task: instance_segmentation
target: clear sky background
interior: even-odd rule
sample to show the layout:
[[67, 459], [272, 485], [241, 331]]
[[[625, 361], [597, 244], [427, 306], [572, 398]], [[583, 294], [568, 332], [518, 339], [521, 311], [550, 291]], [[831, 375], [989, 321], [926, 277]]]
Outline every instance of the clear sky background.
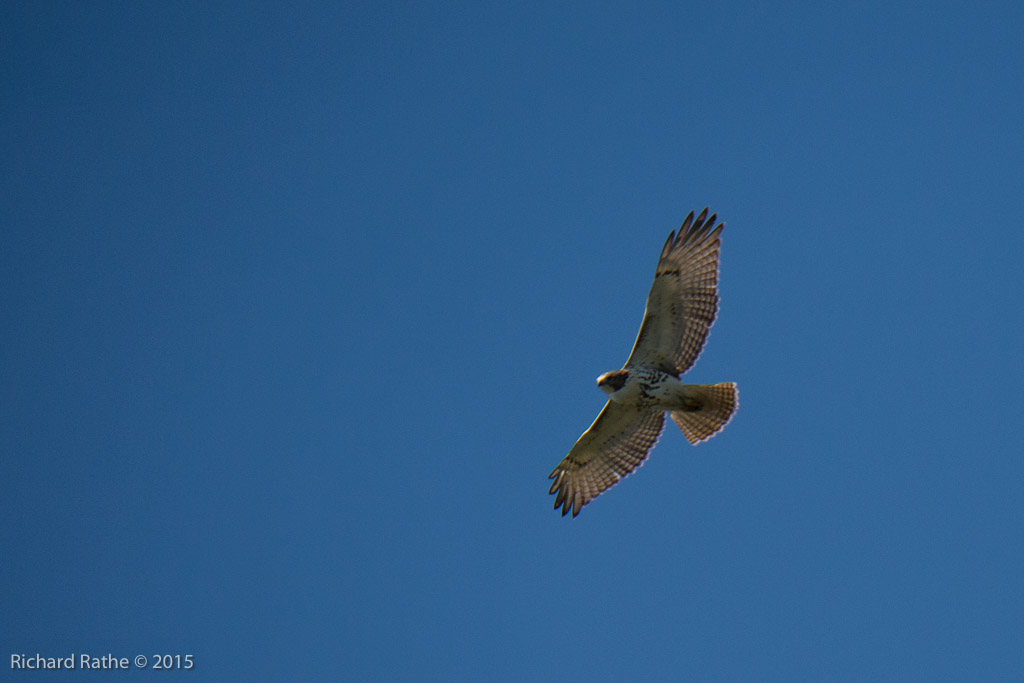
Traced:
[[[9, 654], [193, 654], [197, 669], [174, 680], [536, 681], [1019, 680], [1024, 677], [1024, 229], [1024, 9], [1021, 3], [764, 2], [668, 3], [95, 3], [4, 3], [0, 11], [0, 231], [0, 542], [0, 679], [27, 680], [41, 674], [8, 671]], [[645, 467], [570, 519], [554, 513], [546, 477], [604, 405], [595, 377], [622, 364], [631, 348], [662, 241], [690, 211], [708, 205], [724, 220], [719, 317], [690, 382], [737, 381], [742, 404], [732, 423], [712, 441], [692, 448], [671, 424]], [[47, 680], [111, 680], [79, 671]]]

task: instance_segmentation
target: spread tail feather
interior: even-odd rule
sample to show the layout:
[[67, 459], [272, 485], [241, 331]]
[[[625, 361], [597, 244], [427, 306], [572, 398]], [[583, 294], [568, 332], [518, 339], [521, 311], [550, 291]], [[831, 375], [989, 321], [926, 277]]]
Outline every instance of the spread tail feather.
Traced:
[[688, 395], [686, 401], [687, 409], [670, 412], [671, 417], [688, 440], [693, 444], [706, 440], [718, 433], [729, 422], [739, 405], [737, 388], [734, 382], [709, 385], [687, 385]]

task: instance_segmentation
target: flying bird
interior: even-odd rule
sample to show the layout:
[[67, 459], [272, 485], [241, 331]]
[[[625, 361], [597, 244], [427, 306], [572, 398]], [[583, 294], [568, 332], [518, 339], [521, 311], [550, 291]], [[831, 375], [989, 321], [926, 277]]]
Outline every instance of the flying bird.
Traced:
[[738, 406], [738, 389], [732, 382], [707, 385], [683, 384], [679, 378], [696, 363], [716, 316], [718, 305], [717, 283], [722, 224], [715, 225], [717, 215], [705, 208], [695, 220], [691, 211], [678, 231], [671, 232], [662, 250], [647, 301], [644, 318], [631, 353], [623, 368], [600, 375], [596, 383], [610, 397], [602, 411], [551, 474], [550, 493], [555, 495], [554, 508], [577, 517], [581, 508], [643, 464], [663, 431], [666, 411], [690, 443], [697, 444], [717, 434], [731, 419]]

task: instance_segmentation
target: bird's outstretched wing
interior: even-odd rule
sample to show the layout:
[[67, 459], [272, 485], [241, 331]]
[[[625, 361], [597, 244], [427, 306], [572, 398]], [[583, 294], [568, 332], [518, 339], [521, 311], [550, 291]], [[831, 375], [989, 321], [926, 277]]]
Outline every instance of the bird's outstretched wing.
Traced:
[[561, 507], [563, 516], [571, 510], [574, 518], [581, 508], [642, 464], [657, 441], [664, 427], [664, 412], [620, 404], [609, 401], [591, 426], [578, 440], [569, 453], [548, 477], [554, 480], [549, 493], [556, 494], [554, 509]]
[[718, 214], [709, 215], [706, 207], [695, 220], [691, 211], [677, 233], [671, 232], [661, 253], [653, 284], [648, 297], [644, 318], [634, 346], [626, 365], [657, 367], [678, 376], [688, 370], [699, 356], [716, 315], [718, 304], [717, 284], [721, 232], [725, 223], [714, 225]]

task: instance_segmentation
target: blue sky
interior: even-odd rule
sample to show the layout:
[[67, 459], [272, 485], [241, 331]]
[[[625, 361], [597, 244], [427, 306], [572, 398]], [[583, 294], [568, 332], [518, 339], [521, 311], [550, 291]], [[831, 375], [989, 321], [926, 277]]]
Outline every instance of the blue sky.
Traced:
[[[1024, 54], [1020, 3], [744, 3], [297, 3], [6, 3], [1, 10], [0, 267], [0, 516], [3, 667], [10, 654], [193, 654], [192, 680], [664, 680], [1012, 680], [1024, 677], [1024, 362], [1024, 230]], [[724, 433], [694, 449], [671, 425], [644, 467], [570, 520], [553, 511], [546, 477], [604, 405], [593, 379], [625, 362], [663, 240], [690, 210], [708, 205], [724, 220], [720, 315], [690, 382], [737, 381], [742, 407]], [[53, 680], [110, 677], [73, 671]]]

